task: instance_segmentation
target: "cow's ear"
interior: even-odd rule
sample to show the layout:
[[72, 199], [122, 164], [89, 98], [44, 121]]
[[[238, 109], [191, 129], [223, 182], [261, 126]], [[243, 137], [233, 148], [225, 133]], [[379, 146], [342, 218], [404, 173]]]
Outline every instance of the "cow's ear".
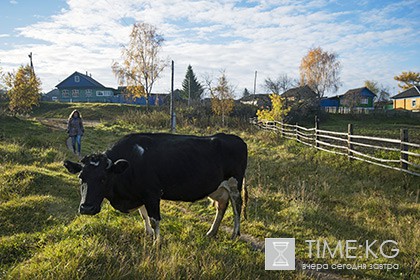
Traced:
[[127, 160], [121, 159], [119, 160], [118, 160], [114, 163], [112, 165], [109, 169], [111, 172], [118, 174], [123, 173], [129, 166], [129, 162]]
[[83, 167], [80, 163], [73, 162], [68, 160], [65, 160], [63, 164], [70, 173], [75, 174], [81, 171]]

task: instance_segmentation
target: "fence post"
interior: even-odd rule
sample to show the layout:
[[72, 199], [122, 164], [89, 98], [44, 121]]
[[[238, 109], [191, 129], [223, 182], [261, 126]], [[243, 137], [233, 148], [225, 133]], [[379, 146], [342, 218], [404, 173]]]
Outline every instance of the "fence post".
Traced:
[[351, 135], [353, 135], [353, 124], [348, 124], [348, 158], [351, 162], [352, 158], [350, 157], [353, 156], [353, 153], [350, 151], [353, 150], [353, 144], [351, 142], [352, 140]]
[[319, 126], [319, 119], [316, 115], [315, 117], [315, 147], [318, 148], [319, 146], [318, 140], [319, 140], [318, 132]]
[[402, 152], [404, 151], [408, 151], [408, 145], [407, 145], [402, 142], [408, 142], [409, 140], [408, 133], [408, 129], [401, 129], [400, 132], [400, 138], [401, 142], [400, 147], [401, 152], [400, 154], [401, 168], [407, 170], [408, 168], [408, 164], [404, 162], [403, 161], [403, 160], [408, 161], [408, 154]]
[[298, 127], [298, 123], [295, 124], [295, 128], [296, 138], [299, 143], [300, 138], [299, 140]]
[[280, 134], [283, 139], [284, 136], [284, 134], [283, 131], [284, 133], [283, 129], [284, 125], [283, 127], [283, 120], [281, 120], [280, 123]]

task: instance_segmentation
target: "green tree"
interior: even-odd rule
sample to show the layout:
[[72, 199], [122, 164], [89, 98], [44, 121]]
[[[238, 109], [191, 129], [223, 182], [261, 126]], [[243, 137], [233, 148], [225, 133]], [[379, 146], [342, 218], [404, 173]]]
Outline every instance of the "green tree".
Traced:
[[327, 91], [336, 92], [341, 85], [340, 78], [341, 65], [338, 59], [338, 54], [325, 51], [320, 47], [309, 49], [306, 56], [302, 58], [300, 68], [300, 82], [301, 86], [308, 85], [318, 94], [318, 98], [322, 98]]
[[189, 65], [184, 79], [182, 85], [181, 96], [183, 99], [187, 99], [190, 103], [191, 100], [200, 100], [202, 96], [204, 90], [202, 86], [198, 80], [197, 79], [191, 65]]
[[414, 85], [419, 86], [420, 84], [420, 73], [418, 72], [409, 71], [407, 72], [402, 72], [401, 74], [394, 77], [395, 80], [400, 82], [402, 82], [397, 85], [403, 90], [406, 90], [414, 86]]
[[225, 117], [229, 115], [233, 111], [234, 107], [234, 102], [233, 95], [234, 89], [229, 83], [227, 79], [226, 75], [224, 71], [222, 71], [221, 75], [218, 79], [218, 83], [216, 87], [210, 90], [211, 96], [211, 101], [212, 111], [217, 115], [222, 117], [222, 125], [225, 126]]
[[12, 72], [7, 73], [5, 78], [5, 82], [7, 89], [7, 95], [9, 99], [9, 108], [12, 113], [17, 114], [24, 114], [28, 113], [32, 111], [32, 107], [39, 105], [41, 87], [41, 82], [39, 78], [37, 78], [30, 65], [20, 66], [16, 73]]
[[162, 35], [158, 34], [155, 26], [145, 23], [135, 23], [131, 32], [128, 45], [123, 47], [122, 52], [122, 63], [114, 62], [111, 68], [118, 79], [121, 85], [126, 84], [128, 93], [135, 97], [146, 96], [148, 107], [150, 97], [154, 84], [167, 64], [165, 60], [160, 59], [159, 55], [164, 39]]

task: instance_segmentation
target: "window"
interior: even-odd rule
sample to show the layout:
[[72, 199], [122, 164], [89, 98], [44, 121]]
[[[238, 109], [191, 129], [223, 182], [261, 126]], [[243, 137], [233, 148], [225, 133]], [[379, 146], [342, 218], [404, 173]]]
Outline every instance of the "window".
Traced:
[[412, 107], [415, 108], [416, 106], [416, 99], [412, 99]]
[[69, 97], [69, 91], [67, 90], [62, 90], [62, 96], [65, 97]]
[[74, 79], [75, 82], [78, 83], [80, 82], [80, 77], [79, 76], [75, 76]]
[[72, 97], [79, 97], [79, 90], [75, 89], [73, 89], [72, 92]]
[[85, 92], [87, 97], [91, 97], [92, 95], [92, 90], [91, 89], [87, 89]]
[[97, 91], [96, 94], [96, 96], [111, 96], [112, 94], [112, 92], [110, 91]]
[[367, 105], [368, 103], [369, 105], [369, 99], [367, 98], [362, 98], [360, 103], [363, 104]]

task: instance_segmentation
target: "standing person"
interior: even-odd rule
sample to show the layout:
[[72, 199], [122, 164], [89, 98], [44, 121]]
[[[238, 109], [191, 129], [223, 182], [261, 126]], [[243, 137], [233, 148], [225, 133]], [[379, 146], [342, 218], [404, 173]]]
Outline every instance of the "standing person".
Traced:
[[81, 137], [83, 136], [84, 130], [82, 119], [82, 117], [79, 111], [78, 110], [74, 110], [70, 115], [68, 119], [67, 132], [71, 138], [72, 142], [73, 151], [76, 155], [76, 142], [77, 144], [77, 154], [80, 158], [81, 156]]

